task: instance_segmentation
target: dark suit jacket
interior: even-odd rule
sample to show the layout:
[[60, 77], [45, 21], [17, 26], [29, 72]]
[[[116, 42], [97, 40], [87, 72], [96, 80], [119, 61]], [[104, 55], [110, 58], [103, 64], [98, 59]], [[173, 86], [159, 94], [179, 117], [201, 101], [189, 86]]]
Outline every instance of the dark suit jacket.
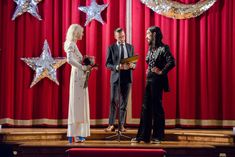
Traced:
[[[119, 65], [121, 57], [119, 48], [117, 44], [115, 43], [108, 47], [107, 54], [106, 63], [106, 67], [110, 69], [111, 71], [111, 77], [110, 82], [113, 83], [117, 82], [119, 79], [119, 72], [120, 71], [116, 70], [116, 66]], [[128, 56], [128, 57], [132, 57], [134, 54], [134, 50], [133, 46], [127, 43], [125, 43], [126, 48]], [[120, 78], [123, 79], [130, 80], [127, 82], [132, 82], [132, 70], [128, 70], [129, 72], [130, 73], [126, 75], [125, 78]]]
[[[163, 84], [164, 91], [169, 91], [169, 86], [167, 73], [175, 66], [175, 60], [170, 51], [169, 46], [165, 45], [161, 45], [154, 54], [155, 63], [154, 67], [155, 66], [161, 70], [162, 70], [162, 75], [158, 75], [158, 76]], [[146, 62], [149, 63], [150, 51], [149, 49], [147, 56], [146, 57]], [[150, 70], [149, 68], [148, 70]]]

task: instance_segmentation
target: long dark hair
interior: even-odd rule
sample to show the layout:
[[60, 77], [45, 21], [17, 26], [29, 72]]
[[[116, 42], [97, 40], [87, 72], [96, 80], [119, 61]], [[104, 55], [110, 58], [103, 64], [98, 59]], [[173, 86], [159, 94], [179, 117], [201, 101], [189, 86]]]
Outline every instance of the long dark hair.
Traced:
[[154, 49], [153, 50], [158, 48], [159, 47], [163, 45], [162, 40], [163, 36], [160, 28], [155, 26], [152, 26], [147, 29], [152, 33], [154, 33], [155, 31], [156, 35], [154, 37], [153, 35], [153, 40], [150, 46], [150, 49]]

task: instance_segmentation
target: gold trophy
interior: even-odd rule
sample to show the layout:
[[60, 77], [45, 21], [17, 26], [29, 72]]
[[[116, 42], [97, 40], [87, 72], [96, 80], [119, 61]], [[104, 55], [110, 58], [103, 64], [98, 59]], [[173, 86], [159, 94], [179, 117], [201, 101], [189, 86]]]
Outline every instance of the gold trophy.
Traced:
[[123, 64], [124, 64], [127, 63], [125, 64], [136, 63], [138, 60], [139, 55], [138, 57], [138, 55], [134, 55], [134, 56], [122, 59], [121, 59], [120, 63]]

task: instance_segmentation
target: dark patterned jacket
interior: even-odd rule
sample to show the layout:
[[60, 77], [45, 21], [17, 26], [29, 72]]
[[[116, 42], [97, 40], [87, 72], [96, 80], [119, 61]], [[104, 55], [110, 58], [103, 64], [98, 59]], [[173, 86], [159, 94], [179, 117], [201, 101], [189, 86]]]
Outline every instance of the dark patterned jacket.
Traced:
[[165, 45], [161, 45], [157, 50], [153, 51], [150, 50], [150, 48], [146, 57], [146, 61], [148, 65], [148, 70], [149, 72], [147, 78], [149, 78], [154, 75], [157, 75], [152, 73], [151, 72], [151, 68], [155, 67], [159, 68], [162, 72], [162, 75], [159, 75], [157, 76], [163, 84], [163, 87], [164, 91], [169, 91], [169, 86], [167, 73], [175, 66], [175, 60], [170, 51], [169, 46]]

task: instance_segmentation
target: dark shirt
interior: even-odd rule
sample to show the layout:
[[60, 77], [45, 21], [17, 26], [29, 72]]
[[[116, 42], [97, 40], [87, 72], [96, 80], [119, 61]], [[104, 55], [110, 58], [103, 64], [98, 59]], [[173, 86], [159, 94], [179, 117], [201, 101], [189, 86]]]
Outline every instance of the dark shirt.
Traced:
[[156, 50], [152, 51], [153, 50], [149, 50], [149, 56], [148, 60], [149, 58], [148, 63], [148, 69], [150, 70], [156, 66], [156, 61], [155, 57], [157, 52]]

